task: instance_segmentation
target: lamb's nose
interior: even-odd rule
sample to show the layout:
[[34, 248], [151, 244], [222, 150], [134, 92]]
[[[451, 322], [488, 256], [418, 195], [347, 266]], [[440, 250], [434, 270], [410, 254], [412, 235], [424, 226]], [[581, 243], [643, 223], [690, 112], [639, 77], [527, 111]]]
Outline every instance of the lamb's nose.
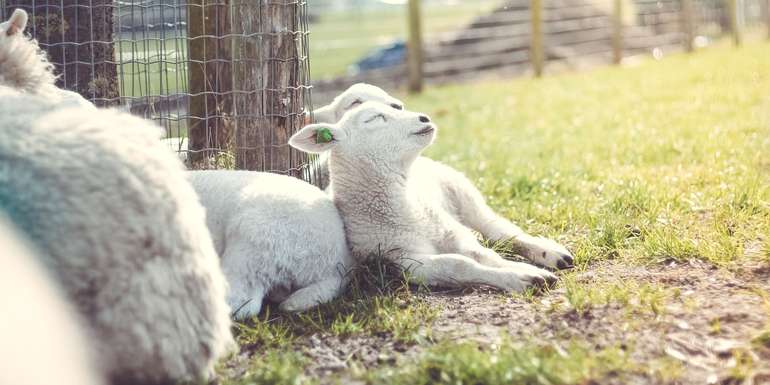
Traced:
[[402, 105], [397, 104], [393, 103], [395, 104], [390, 104], [391, 107], [398, 110], [402, 110], [403, 109]]
[[420, 115], [419, 118], [420, 122], [426, 123], [430, 122], [430, 120], [428, 116], [424, 115]]

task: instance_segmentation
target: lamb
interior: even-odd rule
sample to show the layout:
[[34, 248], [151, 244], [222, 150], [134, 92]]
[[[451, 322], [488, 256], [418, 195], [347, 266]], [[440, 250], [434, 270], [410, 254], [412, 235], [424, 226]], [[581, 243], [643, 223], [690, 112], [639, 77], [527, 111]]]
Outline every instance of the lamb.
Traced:
[[310, 153], [330, 152], [329, 162], [333, 199], [342, 216], [351, 252], [357, 258], [386, 250], [384, 256], [399, 264], [416, 281], [430, 285], [447, 286], [483, 284], [509, 291], [521, 291], [555, 282], [556, 278], [552, 273], [528, 264], [509, 261], [479, 243], [472, 231], [461, 223], [446, 209], [445, 197], [440, 190], [431, 188], [431, 182], [420, 178], [413, 165], [423, 149], [432, 143], [437, 128], [426, 115], [392, 108], [377, 102], [366, 102], [346, 113], [337, 124], [308, 124], [290, 138], [289, 144], [295, 148]]
[[[481, 233], [485, 238], [494, 242], [510, 242], [516, 253], [539, 265], [554, 269], [566, 269], [574, 266], [574, 257], [565, 247], [550, 239], [530, 235], [508, 220], [495, 213], [486, 203], [480, 191], [460, 172], [448, 166], [425, 157], [417, 157], [411, 171], [413, 177], [424, 181], [425, 188], [441, 196], [445, 211], [462, 224]], [[375, 101], [384, 103], [398, 110], [403, 109], [403, 103], [389, 95], [383, 90], [372, 85], [360, 83], [352, 86], [336, 97], [332, 103], [315, 111], [315, 122], [332, 123], [337, 122], [345, 112], [367, 101]], [[326, 188], [329, 179], [328, 154], [323, 154], [319, 157], [318, 170], [319, 187]]]
[[342, 220], [330, 197], [316, 187], [292, 177], [262, 172], [217, 170], [219, 171], [192, 171], [187, 175], [207, 211], [207, 222], [226, 277], [230, 285], [228, 301], [234, 312], [233, 317], [240, 319], [255, 315], [260, 311], [263, 299], [268, 294], [273, 301], [281, 301], [279, 307], [286, 311], [301, 311], [332, 299], [338, 295], [346, 284], [345, 276], [352, 263], [345, 236]]
[[[1, 68], [0, 99], [0, 207], [40, 252], [42, 262], [80, 314], [94, 347], [97, 364], [110, 382], [130, 384], [194, 381], [211, 375], [216, 361], [234, 346], [230, 329], [229, 309], [225, 303], [226, 285], [204, 218], [204, 213], [179, 161], [159, 142], [160, 128], [149, 122], [116, 110], [99, 110], [89, 104], [72, 103], [59, 97], [49, 77], [24, 75], [23, 66], [11, 72], [3, 63]], [[22, 36], [24, 16], [16, 11], [9, 21], [0, 25], [0, 55], [6, 63], [20, 60], [21, 46], [35, 44]], [[30, 72], [51, 66], [35, 66], [30, 61]], [[40, 82], [13, 80], [35, 78], [48, 79]]]
[[3, 315], [0, 319], [0, 360], [3, 368], [0, 372], [0, 384], [51, 385], [97, 385], [103, 382], [94, 365], [90, 349], [78, 319], [76, 315], [39, 262], [39, 258], [5, 218], [0, 218], [0, 283], [0, 301], [3, 307]]

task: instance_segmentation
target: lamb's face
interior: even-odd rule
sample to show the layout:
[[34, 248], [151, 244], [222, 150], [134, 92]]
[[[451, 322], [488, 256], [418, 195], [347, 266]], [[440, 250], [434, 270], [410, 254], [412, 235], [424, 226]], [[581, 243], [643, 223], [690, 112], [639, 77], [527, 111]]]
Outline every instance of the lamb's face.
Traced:
[[431, 144], [435, 137], [436, 127], [426, 115], [404, 110], [397, 110], [385, 104], [374, 102], [365, 102], [347, 113], [338, 124], [315, 124], [304, 127], [290, 139], [290, 145], [305, 152], [318, 153], [331, 149], [332, 155], [353, 161], [357, 159], [375, 159], [379, 163], [406, 165], [415, 159], [425, 147]]
[[314, 111], [315, 122], [322, 123], [331, 123], [338, 122], [344, 115], [348, 111], [370, 101], [378, 102], [397, 110], [402, 110], [404, 105], [401, 101], [391, 96], [386, 92], [380, 88], [366, 83], [358, 83], [353, 85], [335, 98], [333, 102]]

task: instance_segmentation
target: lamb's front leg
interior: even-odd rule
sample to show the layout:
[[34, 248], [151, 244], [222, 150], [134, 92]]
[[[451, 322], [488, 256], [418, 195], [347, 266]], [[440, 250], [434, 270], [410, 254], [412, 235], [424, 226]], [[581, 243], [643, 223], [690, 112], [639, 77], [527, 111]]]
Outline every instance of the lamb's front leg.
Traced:
[[473, 285], [485, 285], [495, 287], [503, 290], [521, 292], [534, 287], [542, 287], [546, 285], [546, 278], [528, 269], [520, 269], [505, 267], [492, 267], [483, 265], [468, 257], [457, 254], [408, 254], [397, 260], [401, 268], [408, 272], [411, 280], [417, 283], [421, 283], [431, 286], [459, 287]]
[[492, 267], [509, 268], [526, 270], [544, 277], [549, 285], [553, 284], [557, 281], [557, 277], [550, 272], [529, 264], [507, 260], [494, 251], [481, 245], [475, 238], [472, 233], [468, 232], [468, 234], [457, 240], [454, 246], [454, 251], [462, 255], [466, 255], [478, 262], [484, 265]]
[[547, 238], [537, 237], [526, 234], [521, 228], [494, 212], [486, 203], [481, 193], [467, 178], [459, 176], [443, 182], [442, 187], [454, 210], [460, 223], [479, 232], [486, 238], [494, 242], [505, 241], [511, 241], [516, 253], [539, 265], [555, 269], [562, 269], [574, 267], [574, 257], [565, 247]]

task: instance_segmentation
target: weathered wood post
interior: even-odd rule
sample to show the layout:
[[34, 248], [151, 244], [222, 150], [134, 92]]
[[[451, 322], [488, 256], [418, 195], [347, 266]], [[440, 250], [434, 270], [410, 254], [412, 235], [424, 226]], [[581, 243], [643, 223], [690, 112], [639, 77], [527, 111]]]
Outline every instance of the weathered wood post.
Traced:
[[418, 93], [422, 91], [423, 85], [423, 45], [421, 23], [420, 0], [408, 0], [408, 44], [407, 52], [408, 82], [408, 91], [414, 93]]
[[188, 54], [189, 58], [188, 73], [189, 78], [188, 137], [188, 158], [193, 169], [221, 167], [220, 157], [232, 148], [232, 122], [229, 118], [232, 110], [232, 95], [228, 93], [232, 88], [230, 64], [229, 60], [231, 55], [229, 40], [226, 36], [230, 34], [229, 5], [228, 0], [191, 0], [188, 4]]
[[57, 80], [57, 85], [76, 92], [100, 106], [116, 104], [118, 96], [117, 67], [115, 61], [113, 37], [113, 12], [114, 6], [112, 0], [77, 0], [63, 2], [59, 0], [8, 0], [0, 3], [5, 6], [5, 14], [10, 15], [17, 7], [27, 11], [30, 17], [28, 29], [37, 40], [42, 48], [47, 51], [50, 60], [55, 66], [56, 73], [61, 75]]
[[306, 158], [298, 158], [287, 144], [293, 128], [300, 127], [302, 122], [303, 93], [299, 86], [301, 66], [298, 46], [302, 40], [299, 17], [301, 4], [295, 0], [239, 0], [232, 10], [238, 16], [232, 27], [235, 40], [233, 44], [233, 83], [236, 87], [235, 111], [236, 117], [236, 168], [240, 169], [284, 172], [296, 176], [301, 176], [301, 170], [293, 169], [293, 160], [303, 162]]
[[693, 45], [695, 34], [695, 20], [693, 0], [682, 0], [681, 5], [681, 18], [683, 34], [683, 44], [686, 52], [691, 52], [695, 49]]
[[542, 26], [543, 22], [542, 17], [542, 0], [531, 0], [530, 3], [531, 27], [530, 59], [535, 76], [538, 77], [542, 76], [544, 64], [543, 30]]
[[762, 3], [764, 3], [765, 13], [764, 12], [767, 32], [767, 38], [770, 39], [770, 0], [766, 0]]
[[742, 33], [739, 16], [739, 11], [738, 7], [739, 3], [739, 0], [727, 0], [729, 19], [730, 17], [730, 25], [733, 41], [736, 46], [740, 46], [742, 42]]
[[614, 0], [613, 5], [613, 19], [612, 47], [613, 63], [617, 65], [621, 63], [623, 55], [623, 11], [622, 0]]

